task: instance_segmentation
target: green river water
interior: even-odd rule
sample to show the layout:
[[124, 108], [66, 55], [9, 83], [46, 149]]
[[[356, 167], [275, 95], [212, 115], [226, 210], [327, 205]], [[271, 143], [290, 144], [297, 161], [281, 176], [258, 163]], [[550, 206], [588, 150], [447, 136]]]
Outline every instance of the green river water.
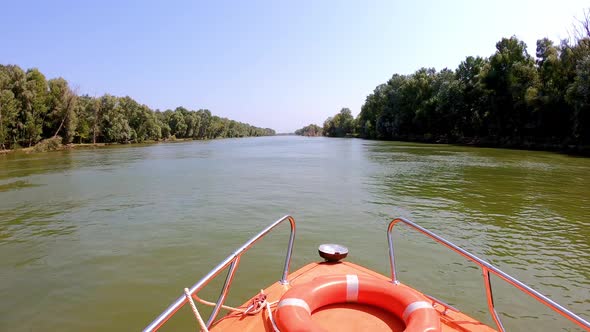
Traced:
[[[293, 215], [298, 224], [292, 270], [318, 259], [317, 246], [322, 243], [339, 243], [350, 247], [349, 260], [388, 275], [389, 269], [385, 229], [391, 217], [406, 216], [488, 261], [584, 317], [590, 320], [590, 160], [552, 153], [343, 139], [290, 137], [267, 137], [116, 147], [24, 155], [12, 154], [0, 157], [0, 331], [140, 331], [188, 287], [259, 230], [287, 213]], [[445, 301], [489, 324], [480, 270], [460, 257], [401, 226], [395, 237], [400, 280]], [[259, 243], [243, 258], [227, 304], [237, 305], [280, 277], [288, 233], [286, 224]], [[493, 278], [495, 300], [508, 331], [543, 331], [576, 330], [574, 325]], [[195, 330], [197, 326], [189, 310], [183, 308], [164, 330]], [[203, 293], [212, 300], [217, 294], [218, 281]]]

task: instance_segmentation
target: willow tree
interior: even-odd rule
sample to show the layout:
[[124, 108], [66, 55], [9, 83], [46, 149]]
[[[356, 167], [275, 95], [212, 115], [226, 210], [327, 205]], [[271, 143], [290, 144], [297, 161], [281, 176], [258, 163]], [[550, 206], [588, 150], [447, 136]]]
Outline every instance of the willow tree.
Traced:
[[71, 143], [76, 133], [77, 121], [77, 96], [74, 91], [71, 90], [66, 80], [62, 78], [57, 78], [49, 81], [49, 94], [48, 99], [49, 111], [47, 115], [47, 120], [45, 125], [55, 139], [61, 132], [64, 142], [65, 143]]
[[48, 84], [44, 75], [37, 69], [34, 68], [27, 70], [25, 88], [22, 94], [20, 94], [21, 104], [22, 119], [24, 119], [25, 133], [25, 138], [28, 142], [29, 147], [42, 139], [43, 123], [48, 110], [47, 102], [48, 94]]
[[17, 106], [18, 104], [13, 93], [9, 88], [7, 75], [4, 72], [2, 66], [0, 66], [0, 149], [5, 149], [11, 146], [10, 141], [13, 135], [11, 135], [13, 132], [11, 128], [16, 121], [18, 114]]
[[351, 113], [350, 109], [346, 108], [342, 108], [338, 114], [333, 117], [329, 117], [324, 123], [323, 132], [325, 136], [338, 137], [342, 137], [353, 134], [355, 125], [355, 120]]
[[482, 83], [481, 76], [482, 69], [488, 64], [488, 60], [480, 57], [467, 56], [465, 60], [461, 62], [455, 72], [462, 94], [459, 117], [456, 124], [457, 129], [462, 137], [475, 137], [487, 135], [487, 122], [490, 115], [489, 108], [489, 94]]
[[490, 100], [491, 114], [493, 120], [490, 126], [492, 130], [491, 134], [503, 137], [517, 136], [523, 134], [522, 130], [529, 119], [530, 104], [538, 89], [539, 81], [533, 58], [528, 54], [526, 44], [515, 37], [504, 38], [496, 44], [496, 52], [490, 58], [489, 62], [481, 73], [486, 88], [492, 91]]
[[567, 101], [574, 107], [574, 115], [573, 134], [576, 140], [581, 143], [586, 144], [590, 143], [590, 51], [588, 56], [579, 62], [576, 71], [576, 75], [573, 83], [568, 89], [566, 97]]

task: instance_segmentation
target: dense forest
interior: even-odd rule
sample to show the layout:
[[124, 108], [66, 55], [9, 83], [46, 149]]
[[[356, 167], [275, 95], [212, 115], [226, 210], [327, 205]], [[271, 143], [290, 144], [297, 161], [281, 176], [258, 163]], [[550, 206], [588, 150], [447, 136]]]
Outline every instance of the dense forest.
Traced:
[[197, 139], [275, 135], [274, 129], [260, 128], [243, 123], [212, 115], [209, 110], [192, 111], [179, 106], [175, 110], [155, 111], [129, 97], [117, 97], [106, 94], [100, 97], [93, 97], [86, 95], [79, 96], [63, 78], [47, 79], [38, 69], [30, 69], [26, 71], [15, 65], [0, 65], [0, 149], [7, 149], [32, 146], [44, 139], [60, 137], [64, 143], [125, 143], [178, 138]]
[[323, 135], [340, 137], [352, 135], [372, 139], [385, 139], [436, 142], [450, 142], [500, 146], [552, 148], [574, 147], [587, 149], [590, 140], [590, 11], [583, 19], [572, 42], [565, 40], [558, 45], [546, 38], [537, 41], [535, 56], [530, 55], [524, 42], [514, 37], [501, 39], [496, 45], [496, 52], [487, 58], [468, 56], [455, 70], [445, 69], [438, 71], [432, 68], [423, 68], [410, 75], [395, 74], [385, 83], [380, 85], [367, 97], [356, 120], [346, 108], [324, 122]]

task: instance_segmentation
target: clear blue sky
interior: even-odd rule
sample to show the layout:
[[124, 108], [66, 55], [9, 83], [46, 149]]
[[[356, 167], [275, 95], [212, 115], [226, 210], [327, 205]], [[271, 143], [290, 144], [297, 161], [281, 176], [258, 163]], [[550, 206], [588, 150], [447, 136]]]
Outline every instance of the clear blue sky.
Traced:
[[174, 108], [181, 105], [191, 109], [208, 108], [215, 114], [284, 132], [290, 132], [310, 123], [320, 123], [343, 107], [349, 107], [356, 116], [366, 96], [379, 84], [386, 81], [393, 73], [410, 73], [421, 67], [454, 68], [468, 55], [490, 56], [499, 38], [515, 35], [529, 44], [529, 53], [534, 54], [536, 39], [546, 37], [556, 40], [567, 37], [575, 16], [581, 17], [583, 8], [590, 6], [587, 0], [489, 1], [289, 1], [152, 1], [23, 1], [7, 1], [0, 6], [0, 64], [18, 64], [24, 68], [37, 67], [50, 78], [63, 76], [80, 92], [97, 96], [107, 93], [122, 96], [127, 95], [155, 109]]

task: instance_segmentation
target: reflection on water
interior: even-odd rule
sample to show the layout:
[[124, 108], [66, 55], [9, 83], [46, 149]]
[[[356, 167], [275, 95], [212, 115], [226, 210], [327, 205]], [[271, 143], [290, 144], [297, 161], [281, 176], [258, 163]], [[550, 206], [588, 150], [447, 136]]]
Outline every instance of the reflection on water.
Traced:
[[9, 191], [17, 189], [18, 189], [37, 186], [39, 185], [32, 184], [26, 181], [18, 180], [19, 181], [10, 182], [5, 184], [1, 184], [0, 187], [0, 192]]
[[[0, 330], [21, 331], [40, 330], [89, 331], [141, 329], [180, 293], [258, 230], [284, 214], [293, 214], [299, 224], [293, 266], [298, 267], [316, 258], [317, 244], [338, 241], [350, 248], [350, 260], [388, 274], [385, 228], [390, 217], [406, 216], [493, 263], [585, 317], [590, 318], [590, 160], [549, 153], [341, 139], [274, 137], [115, 147], [28, 155], [17, 154], [0, 156], [0, 299]], [[395, 232], [401, 280], [441, 298], [489, 323], [480, 272], [475, 266], [416, 235], [401, 228]], [[238, 305], [258, 289], [279, 278], [287, 230], [281, 230], [244, 257], [229, 303]], [[572, 326], [494, 279], [495, 296], [510, 331], [527, 331], [540, 324], [553, 331]], [[172, 328], [193, 329], [194, 323], [189, 314], [172, 323]]]

